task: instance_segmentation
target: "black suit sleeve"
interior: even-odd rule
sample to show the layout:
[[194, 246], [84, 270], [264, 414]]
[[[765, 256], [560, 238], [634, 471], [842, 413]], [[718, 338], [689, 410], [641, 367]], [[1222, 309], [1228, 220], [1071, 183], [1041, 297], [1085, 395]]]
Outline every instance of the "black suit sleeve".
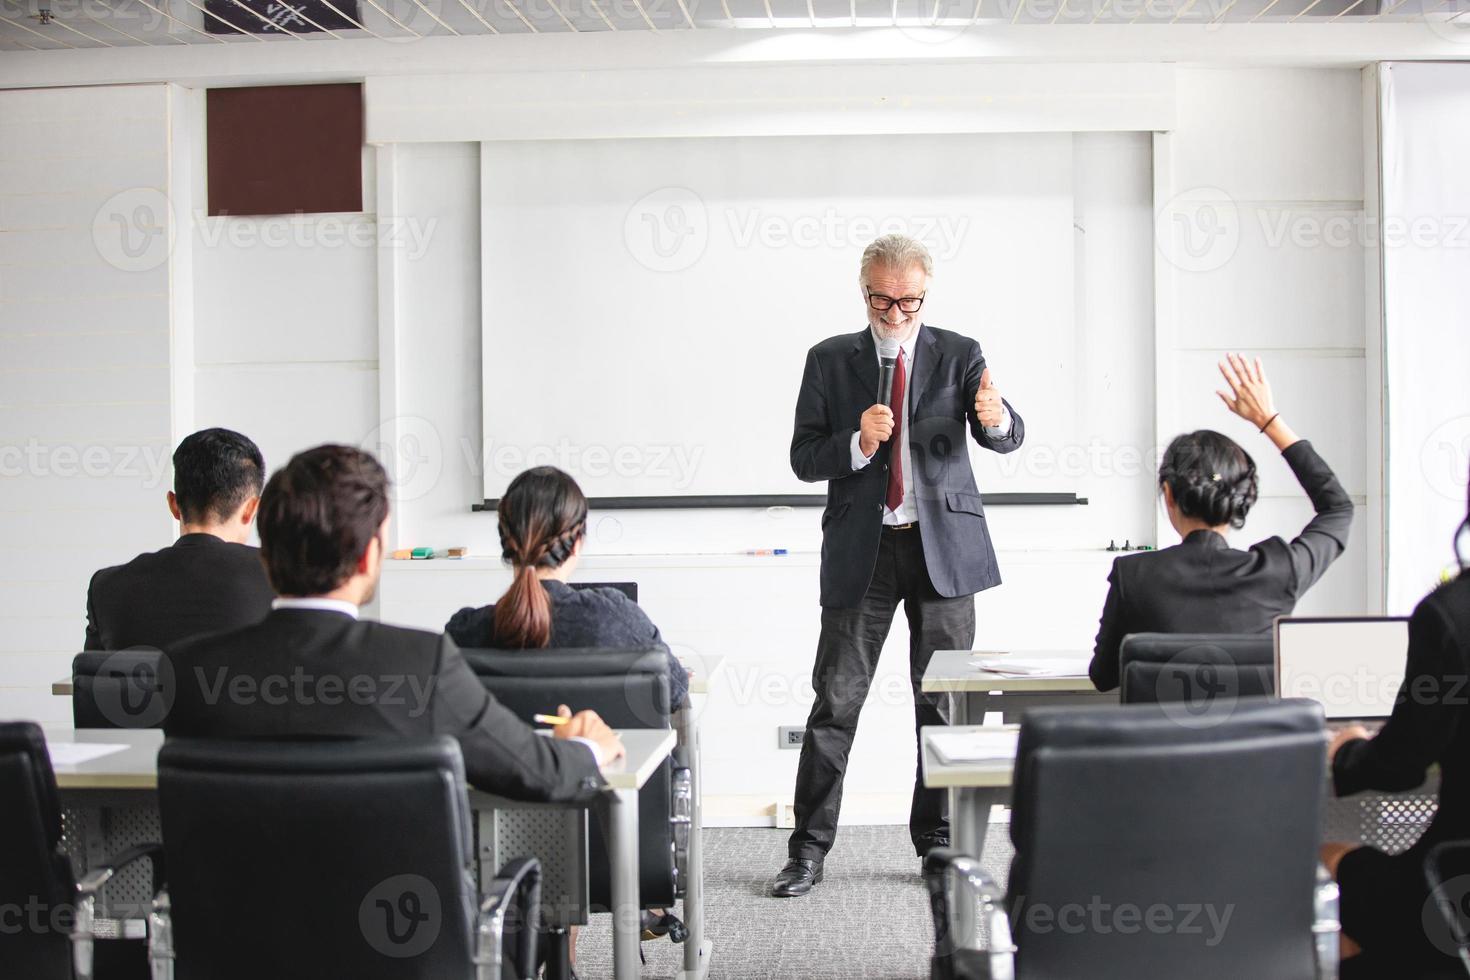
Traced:
[[792, 470], [798, 478], [806, 482], [818, 482], [839, 479], [852, 474], [851, 440], [856, 428], [833, 432], [828, 424], [827, 393], [820, 363], [815, 350], [809, 350], [795, 412], [794, 430], [790, 452]]
[[1109, 691], [1116, 689], [1120, 682], [1120, 647], [1125, 628], [1122, 619], [1122, 576], [1115, 560], [1109, 576], [1110, 587], [1105, 603], [1095, 644], [1094, 656], [1089, 666], [1089, 676], [1098, 691]]
[[1314, 505], [1315, 516], [1289, 545], [1293, 564], [1295, 595], [1300, 596], [1323, 575], [1328, 567], [1346, 549], [1354, 508], [1350, 498], [1328, 465], [1316, 452], [1308, 441], [1301, 440], [1283, 450], [1283, 457]]
[[468, 780], [477, 788], [513, 799], [541, 802], [584, 802], [596, 796], [604, 784], [592, 753], [584, 744], [541, 736], [492, 697], [475, 676], [450, 638], [442, 637], [431, 707], [435, 731], [455, 736], [460, 742]]
[[1466, 670], [1459, 651], [1468, 638], [1459, 638], [1432, 597], [1420, 603], [1410, 622], [1406, 674], [1390, 718], [1374, 739], [1349, 741], [1340, 747], [1332, 764], [1335, 791], [1340, 797], [1365, 790], [1404, 791], [1422, 786], [1429, 765], [1443, 756], [1458, 731], [1465, 692]]
[[671, 704], [676, 711], [686, 702], [689, 691], [689, 676], [687, 671], [663, 639], [659, 630], [643, 609], [620, 592], [612, 591], [623, 618], [634, 635], [636, 644], [662, 649], [668, 661], [671, 679]]
[[94, 574], [88, 588], [86, 603], [86, 612], [87, 620], [83, 650], [90, 651], [103, 649], [103, 645], [94, 605], [94, 597], [93, 593], [97, 579]]
[[1010, 453], [1022, 445], [1025, 435], [1024, 421], [1006, 399], [1001, 399], [1010, 415], [1011, 425], [1009, 432], [1002, 438], [993, 438], [987, 434], [974, 409], [974, 403], [980, 387], [981, 377], [987, 365], [979, 344], [972, 342], [966, 366], [964, 388], [967, 398], [965, 409], [972, 436], [979, 445], [1001, 454]]

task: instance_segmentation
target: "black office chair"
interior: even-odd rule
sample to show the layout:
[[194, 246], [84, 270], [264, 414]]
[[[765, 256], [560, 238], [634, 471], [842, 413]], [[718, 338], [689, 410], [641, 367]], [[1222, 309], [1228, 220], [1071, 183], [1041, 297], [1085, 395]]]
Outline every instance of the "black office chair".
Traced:
[[[1470, 841], [1444, 841], [1431, 847], [1424, 859], [1425, 877], [1430, 890], [1430, 899], [1441, 915], [1437, 923], [1427, 919], [1425, 925], [1432, 943], [1445, 952], [1455, 951], [1466, 975], [1470, 973], [1470, 906], [1470, 849]], [[1435, 930], [1436, 925], [1442, 926], [1443, 932]]]
[[[972, 858], [947, 851], [930, 852], [924, 869], [936, 925], [936, 949], [931, 968], [933, 980], [1010, 977], [1145, 980], [1336, 977], [1338, 949], [1337, 886], [1317, 864], [1326, 749], [1321, 708], [1312, 702], [1257, 699], [1240, 702], [1211, 728], [1180, 725], [1159, 706], [1035, 709], [1024, 714], [1016, 763], [1010, 831], [1015, 850], [1007, 891], [1001, 892]], [[950, 885], [970, 909], [976, 903], [989, 926], [990, 948], [982, 951], [957, 943], [950, 913]]]
[[[668, 729], [672, 724], [670, 664], [663, 650], [614, 650], [595, 647], [527, 650], [466, 649], [462, 653], [474, 672], [498, 700], [525, 721], [564, 703], [578, 710], [592, 709], [612, 728]], [[639, 798], [640, 903], [644, 909], [668, 908], [683, 895], [687, 878], [692, 783], [689, 772], [666, 759], [645, 785]], [[588, 896], [592, 907], [608, 908], [612, 905], [605, 834], [598, 821], [591, 822]]]
[[620, 591], [636, 604], [638, 600], [638, 584], [634, 582], [574, 582], [568, 583], [572, 588], [577, 590], [593, 588], [611, 588]]
[[1221, 710], [1240, 698], [1274, 695], [1274, 649], [1271, 634], [1202, 634], [1141, 633], [1125, 636], [1120, 648], [1120, 699], [1124, 704], [1175, 703], [1200, 712]]
[[19, 912], [19, 928], [0, 928], [0, 970], [4, 976], [40, 980], [87, 980], [93, 975], [94, 957], [123, 966], [141, 965], [127, 962], [126, 940], [106, 943], [115, 955], [105, 956], [95, 942], [95, 903], [102, 889], [118, 870], [142, 858], [151, 859], [155, 888], [162, 878], [161, 849], [154, 845], [136, 847], [95, 868], [78, 884], [72, 866], [61, 846], [62, 820], [56, 781], [40, 726], [30, 722], [0, 722], [0, 851], [0, 907]]
[[173, 678], [169, 661], [156, 649], [139, 648], [120, 651], [88, 651], [76, 655], [72, 660], [73, 708], [74, 728], [156, 728], [162, 726], [172, 693]]
[[165, 850], [171, 870], [166, 891], [155, 902], [153, 945], [155, 975], [198, 980], [340, 977], [368, 980], [407, 978], [521, 980], [534, 976], [540, 869], [534, 858], [510, 863], [480, 900], [470, 877], [474, 851], [462, 756], [453, 738], [300, 742], [170, 739], [158, 754], [158, 790]]

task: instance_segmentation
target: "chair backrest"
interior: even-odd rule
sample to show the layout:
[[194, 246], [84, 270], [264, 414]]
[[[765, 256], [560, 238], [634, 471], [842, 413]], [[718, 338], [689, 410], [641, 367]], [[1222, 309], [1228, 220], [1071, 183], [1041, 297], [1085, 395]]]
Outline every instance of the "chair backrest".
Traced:
[[172, 680], [167, 659], [156, 649], [139, 648], [120, 651], [87, 651], [74, 656], [72, 666], [74, 728], [160, 728], [168, 711], [168, 688]]
[[634, 582], [574, 582], [569, 584], [573, 589], [610, 588], [620, 591], [636, 604], [638, 600], [638, 584]]
[[170, 739], [158, 754], [158, 784], [178, 980], [257, 980], [262, 977], [467, 978], [473, 976], [474, 923], [478, 899], [470, 876], [473, 848], [462, 756], [453, 738], [297, 742]]
[[[534, 714], [552, 711], [562, 702], [576, 710], [593, 709], [613, 728], [668, 729], [672, 724], [671, 678], [668, 657], [662, 649], [565, 648], [529, 650], [466, 649], [462, 652], [470, 667], [499, 701], [529, 724]], [[665, 761], [640, 792], [640, 895], [645, 907], [671, 904], [675, 897], [675, 870], [670, 821], [672, 810], [672, 763]], [[604, 831], [599, 820], [590, 830], [589, 896], [593, 906], [608, 907], [611, 897]]]
[[1212, 711], [1217, 702], [1274, 694], [1274, 657], [1272, 637], [1268, 634], [1201, 634], [1139, 633], [1125, 636], [1120, 649], [1120, 700], [1124, 703], [1181, 703], [1200, 711]]
[[39, 980], [72, 980], [69, 934], [74, 918], [76, 895], [74, 872], [60, 845], [62, 822], [55, 779], [41, 728], [32, 722], [0, 722], [0, 907], [18, 913], [17, 919], [6, 923], [11, 928], [0, 928], [0, 963], [5, 963], [4, 975]]
[[1309, 978], [1316, 974], [1312, 928], [1326, 748], [1321, 708], [1312, 702], [1257, 699], [1236, 701], [1204, 724], [1184, 724], [1161, 705], [1039, 709], [1024, 714], [1016, 763], [1011, 834], [1016, 849], [1008, 889], [1018, 977], [1186, 977], [1207, 980], [1260, 976]]
[[462, 651], [472, 670], [501, 703], [529, 723], [534, 714], [552, 712], [560, 702], [577, 709], [593, 709], [613, 728], [669, 728], [672, 719], [671, 678], [667, 655], [660, 649], [553, 648], [525, 650], [469, 649]]

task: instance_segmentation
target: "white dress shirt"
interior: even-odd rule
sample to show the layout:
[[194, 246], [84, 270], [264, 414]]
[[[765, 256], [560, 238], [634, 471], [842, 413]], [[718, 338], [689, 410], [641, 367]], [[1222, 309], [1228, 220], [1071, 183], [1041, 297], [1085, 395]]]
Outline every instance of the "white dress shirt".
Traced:
[[[919, 520], [915, 496], [910, 444], [908, 437], [913, 384], [916, 346], [921, 327], [899, 344], [903, 359], [905, 378], [904, 400], [901, 409], [899, 459], [902, 469], [904, 488], [903, 500], [897, 509], [890, 509], [885, 505], [882, 524], [892, 526], [914, 523]], [[851, 458], [854, 472], [864, 469], [873, 458], [863, 454], [860, 447], [861, 429], [852, 435]], [[1000, 426], [984, 426], [984, 433], [993, 438], [1002, 438], [1009, 434], [1011, 423], [1009, 412], [1004, 407]], [[873, 335], [881, 370], [881, 340], [870, 326]]]

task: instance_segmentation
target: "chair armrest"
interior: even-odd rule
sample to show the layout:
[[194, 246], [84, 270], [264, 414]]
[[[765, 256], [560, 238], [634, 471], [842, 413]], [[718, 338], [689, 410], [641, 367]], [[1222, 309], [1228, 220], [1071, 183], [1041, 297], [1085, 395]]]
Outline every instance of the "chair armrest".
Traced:
[[1317, 880], [1314, 893], [1314, 922], [1312, 927], [1317, 967], [1318, 980], [1337, 980], [1339, 969], [1340, 947], [1339, 886], [1325, 868], [1319, 864], [1317, 870]]
[[944, 848], [936, 848], [927, 853], [924, 863], [924, 879], [929, 892], [936, 939], [933, 971], [936, 978], [951, 973], [955, 952], [966, 948], [954, 937], [953, 910], [949, 901], [950, 887], [954, 886], [957, 903], [963, 902], [975, 908], [988, 927], [990, 942], [987, 952], [988, 974], [992, 980], [1014, 980], [1014, 948], [1008, 914], [1005, 907], [1005, 893], [972, 857]]
[[89, 980], [92, 974], [95, 932], [95, 902], [100, 891], [119, 870], [145, 857], [150, 859], [152, 870], [153, 892], [157, 893], [162, 888], [165, 877], [162, 845], [149, 843], [132, 847], [89, 872], [77, 885], [78, 899], [75, 924], [71, 937], [75, 970], [79, 980]]
[[535, 976], [540, 897], [541, 867], [536, 858], [518, 858], [503, 866], [483, 897], [477, 920], [475, 962], [478, 980], [502, 980], [502, 949], [507, 916], [513, 908], [518, 912], [521, 926], [515, 966], [523, 980], [530, 980]]
[[174, 954], [171, 919], [171, 904], [167, 890], [161, 890], [156, 893], [149, 919], [148, 955], [151, 980], [174, 980]]

